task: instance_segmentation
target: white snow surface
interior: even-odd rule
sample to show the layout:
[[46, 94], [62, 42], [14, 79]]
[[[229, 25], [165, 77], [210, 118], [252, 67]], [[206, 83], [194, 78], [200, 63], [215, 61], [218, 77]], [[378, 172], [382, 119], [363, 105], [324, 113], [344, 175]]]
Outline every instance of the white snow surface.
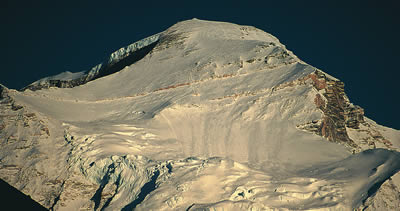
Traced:
[[[377, 185], [386, 180], [400, 169], [400, 154], [396, 149], [372, 149], [353, 155], [344, 146], [329, 142], [322, 137], [296, 129], [296, 125], [320, 119], [323, 115], [313, 102], [318, 91], [309, 83], [296, 83], [298, 79], [305, 77], [317, 69], [300, 60], [273, 36], [256, 28], [228, 23], [194, 19], [178, 23], [165, 31], [152, 37], [148, 41], [160, 40], [152, 52], [139, 61], [116, 73], [70, 89], [53, 88], [34, 91], [20, 92], [9, 90], [9, 95], [26, 109], [37, 114], [50, 129], [50, 138], [57, 147], [43, 143], [43, 149], [51, 148], [58, 153], [52, 154], [42, 151], [52, 162], [61, 163], [68, 173], [59, 173], [65, 182], [54, 208], [60, 210], [77, 210], [84, 207], [112, 210], [126, 209], [149, 210], [189, 210], [204, 209], [227, 210], [351, 210], [359, 207]], [[96, 188], [89, 194], [73, 186], [78, 181], [86, 187], [103, 187], [100, 203], [94, 202]], [[124, 47], [110, 58], [117, 59], [138, 45]], [[39, 182], [29, 194], [39, 202], [41, 186]], [[385, 128], [395, 146], [400, 146], [397, 133]], [[145, 194], [143, 187], [154, 182], [155, 189], [148, 192], [142, 200], [140, 194]], [[67, 72], [56, 77], [71, 78], [79, 75]], [[292, 86], [281, 86], [290, 83], [296, 84]], [[355, 131], [351, 137], [358, 138]]]

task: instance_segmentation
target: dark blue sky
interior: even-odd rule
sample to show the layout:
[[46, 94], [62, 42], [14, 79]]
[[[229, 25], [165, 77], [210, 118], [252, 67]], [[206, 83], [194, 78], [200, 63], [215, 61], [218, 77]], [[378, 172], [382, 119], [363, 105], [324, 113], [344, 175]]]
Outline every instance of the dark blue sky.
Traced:
[[399, 5], [394, 1], [285, 1], [285, 3], [270, 3], [270, 1], [197, 1], [165, 2], [143, 1], [139, 3], [135, 1], [84, 1], [62, 4], [57, 1], [4, 1], [0, 7], [0, 22], [1, 26], [0, 41], [1, 50], [0, 55], [2, 65], [0, 75], [0, 83], [10, 88], [21, 88], [38, 79], [65, 71], [76, 72], [86, 70], [103, 61], [112, 52], [135, 41], [164, 30], [178, 21], [194, 18], [232, 22], [238, 24], [251, 25], [273, 34], [302, 60], [340, 79], [345, 83], [346, 92], [352, 102], [364, 108], [367, 116], [381, 124], [400, 129], [398, 109], [399, 102], [398, 83], [400, 75], [397, 62], [400, 58], [400, 42]]

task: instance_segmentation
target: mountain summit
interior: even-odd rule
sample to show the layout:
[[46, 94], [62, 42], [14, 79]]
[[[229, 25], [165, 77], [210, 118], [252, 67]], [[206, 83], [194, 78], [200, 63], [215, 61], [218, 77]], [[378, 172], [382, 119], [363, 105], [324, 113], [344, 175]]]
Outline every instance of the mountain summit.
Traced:
[[350, 210], [354, 209], [377, 210], [393, 210], [400, 205], [400, 151], [400, 131], [381, 126], [366, 117], [362, 108], [352, 104], [346, 95], [341, 81], [299, 59], [273, 36], [256, 28], [228, 23], [193, 19], [175, 24], [167, 30], [139, 41], [112, 54], [108, 60], [88, 71], [73, 73], [68, 72], [42, 79], [29, 85], [21, 92], [1, 86], [0, 159], [0, 177], [47, 208], [57, 210], [76, 210], [80, 209], [101, 210], [186, 210], [209, 209], [245, 210], [253, 209], [266, 210], [282, 209], [323, 210]]

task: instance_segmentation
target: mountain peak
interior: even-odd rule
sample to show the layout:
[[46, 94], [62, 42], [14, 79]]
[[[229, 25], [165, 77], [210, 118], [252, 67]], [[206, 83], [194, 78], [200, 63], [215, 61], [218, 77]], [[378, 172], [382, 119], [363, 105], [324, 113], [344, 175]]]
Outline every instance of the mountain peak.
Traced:
[[[215, 43], [219, 43], [229, 41], [242, 42], [244, 46], [246, 42], [257, 42], [261, 45], [272, 45], [277, 46], [285, 50], [293, 58], [298, 58], [291, 52], [286, 50], [277, 38], [252, 26], [242, 26], [235, 24], [225, 22], [209, 21], [196, 19], [192, 19], [177, 23], [169, 28], [165, 31], [143, 39], [128, 46], [122, 48], [111, 54], [109, 58], [104, 62], [93, 67], [91, 70], [72, 73], [68, 72], [61, 73], [57, 75], [44, 78], [33, 83], [22, 89], [23, 90], [29, 89], [33, 91], [51, 87], [65, 88], [69, 88], [81, 85], [96, 79], [119, 71], [123, 68], [136, 62], [150, 52], [157, 43], [157, 50], [168, 48], [173, 46], [183, 48], [182, 44], [186, 43], [186, 52], [200, 48], [206, 49], [216, 47]], [[228, 46], [221, 46], [226, 50]], [[220, 52], [225, 54], [228, 52]], [[275, 59], [271, 58], [271, 62]]]
[[0, 177], [24, 191], [47, 208], [71, 210], [85, 209], [118, 210], [132, 209], [153, 210], [227, 209], [318, 209], [347, 210], [399, 203], [399, 198], [387, 199], [387, 195], [398, 195], [399, 181], [388, 179], [399, 171], [400, 132], [380, 126], [365, 117], [362, 107], [353, 105], [345, 94], [344, 83], [301, 61], [272, 35], [252, 27], [220, 22], [192, 19], [175, 24], [166, 30], [125, 47], [112, 54], [108, 60], [85, 73], [65, 73], [45, 79], [25, 92], [2, 89], [0, 137], [4, 137], [0, 151]]
[[231, 23], [226, 22], [212, 21], [196, 19], [192, 19], [190, 20], [182, 21], [175, 24], [163, 32], [161, 33], [161, 37], [166, 36], [170, 36], [176, 34], [185, 34], [184, 38], [189, 42], [204, 42], [205, 46], [209, 42], [214, 42], [220, 40], [230, 41], [235, 40], [254, 40], [266, 42], [273, 42], [278, 45], [281, 45], [278, 39], [271, 35], [263, 31], [251, 26], [243, 26]]
[[[308, 66], [289, 51], [273, 36], [254, 27], [237, 25], [229, 23], [194, 19], [177, 23], [163, 32], [140, 41], [134, 44], [135, 48], [125, 47], [112, 54], [108, 62], [95, 67], [81, 78], [77, 79], [79, 83], [67, 82], [62, 87], [72, 87], [85, 84], [85, 88], [77, 87], [75, 89], [59, 91], [68, 93], [75, 92], [85, 100], [94, 100], [125, 97], [139, 95], [186, 84], [197, 84], [217, 78], [240, 76], [256, 73], [260, 70], [278, 69], [287, 65], [293, 67], [281, 72], [271, 72], [270, 75], [274, 77], [281, 77], [281, 80], [270, 80], [270, 83], [263, 83], [264, 88], [270, 88], [275, 85], [301, 77], [312, 72], [315, 68]], [[136, 55], [137, 59], [126, 62], [127, 58]], [[97, 78], [101, 79], [88, 84], [87, 82]], [[114, 75], [103, 74], [108, 71], [110, 73], [119, 73]], [[108, 76], [102, 79], [98, 76]], [[95, 94], [87, 92], [97, 92]], [[38, 80], [42, 82], [47, 80]]]

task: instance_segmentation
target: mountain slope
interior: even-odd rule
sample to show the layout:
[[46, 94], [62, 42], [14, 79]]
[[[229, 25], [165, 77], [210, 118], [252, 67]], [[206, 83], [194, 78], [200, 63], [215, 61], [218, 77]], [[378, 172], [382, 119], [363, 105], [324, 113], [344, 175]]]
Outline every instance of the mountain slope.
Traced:
[[[344, 93], [344, 84], [337, 79], [301, 61], [273, 36], [253, 27], [194, 19], [178, 23], [161, 33], [154, 40], [140, 47], [149, 49], [140, 58], [124, 62], [125, 57], [121, 57], [119, 66], [101, 77], [67, 88], [52, 88], [48, 86], [19, 92], [2, 88], [1, 166], [0, 177], [48, 208], [68, 210], [81, 208], [115, 210], [184, 209], [221, 208], [234, 210], [241, 209], [345, 209], [383, 207], [386, 193], [399, 193], [400, 182], [389, 178], [400, 170], [400, 132], [380, 126], [365, 117], [361, 108], [352, 104]], [[400, 201], [398, 196], [386, 207], [395, 206]]]

